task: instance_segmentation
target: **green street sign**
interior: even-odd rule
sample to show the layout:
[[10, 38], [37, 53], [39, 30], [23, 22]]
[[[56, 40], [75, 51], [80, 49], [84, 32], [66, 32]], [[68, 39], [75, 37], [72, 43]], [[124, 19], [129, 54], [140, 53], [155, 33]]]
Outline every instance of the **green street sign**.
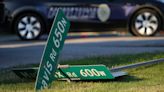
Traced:
[[113, 75], [110, 72], [108, 68], [104, 65], [73, 65], [75, 66], [70, 66], [63, 68], [59, 68], [57, 72], [56, 70], [55, 76], [54, 74], [55, 78], [57, 78], [59, 80], [66, 80], [64, 79], [69, 80], [67, 79], [74, 80], [99, 80], [110, 79], [114, 79]]
[[61, 10], [57, 10], [59, 11], [56, 14], [56, 16], [53, 23], [49, 36], [46, 47], [45, 48], [41, 61], [37, 76], [35, 87], [35, 90], [40, 90], [50, 87], [50, 84], [55, 80], [53, 76], [57, 69], [58, 63], [58, 58], [61, 51], [63, 47], [65, 39], [67, 35], [67, 33], [70, 27], [70, 23]]
[[[104, 65], [70, 65], [72, 66], [66, 65], [62, 65], [61, 67], [60, 65], [58, 69], [55, 73], [54, 71], [53, 77], [58, 80], [68, 80], [75, 81], [79, 80], [83, 81], [84, 80], [88, 81], [93, 80], [91, 81], [102, 80], [108, 80], [115, 79], [117, 77], [123, 76], [128, 74], [125, 72], [118, 71], [116, 72], [112, 72]], [[23, 79], [30, 80], [35, 80], [37, 74], [38, 68], [36, 67], [34, 68], [21, 68], [13, 69], [13, 72], [21, 78]]]

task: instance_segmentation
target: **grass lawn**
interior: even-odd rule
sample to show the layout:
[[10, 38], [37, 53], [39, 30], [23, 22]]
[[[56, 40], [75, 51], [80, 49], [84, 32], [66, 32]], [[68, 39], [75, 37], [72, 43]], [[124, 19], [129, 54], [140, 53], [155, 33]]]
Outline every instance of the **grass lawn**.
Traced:
[[[141, 67], [133, 69], [126, 70], [129, 74], [126, 76], [119, 78], [118, 79], [104, 82], [70, 82], [72, 83], [58, 81], [53, 83], [51, 89], [43, 91], [44, 92], [164, 92], [164, 63], [163, 63], [158, 64], [149, 66]], [[154, 53], [147, 53], [132, 55], [125, 55], [115, 56], [105, 57], [107, 56], [101, 57], [95, 57], [77, 60], [74, 60], [62, 62], [62, 64], [75, 64], [73, 65], [79, 64], [77, 65], [83, 64], [81, 65], [90, 64], [104, 64], [108, 66], [109, 67], [113, 67], [117, 66], [130, 64], [138, 62], [141, 62], [154, 59], [164, 58], [164, 53], [162, 52], [158, 52]], [[33, 92], [34, 90], [34, 82], [24, 81], [26, 80], [21, 80], [15, 76], [12, 72], [5, 72], [5, 73], [1, 71], [0, 74], [1, 75], [0, 82], [0, 92]]]

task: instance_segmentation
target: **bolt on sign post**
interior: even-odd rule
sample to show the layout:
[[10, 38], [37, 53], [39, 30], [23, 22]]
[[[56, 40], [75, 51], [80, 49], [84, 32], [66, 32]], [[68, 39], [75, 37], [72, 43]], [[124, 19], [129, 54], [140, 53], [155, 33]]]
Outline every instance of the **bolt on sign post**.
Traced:
[[54, 73], [56, 72], [58, 64], [58, 58], [61, 51], [63, 47], [65, 39], [67, 35], [68, 31], [70, 27], [70, 23], [66, 17], [65, 16], [63, 12], [59, 9], [56, 14], [51, 30], [47, 41], [47, 44], [44, 51], [41, 61], [37, 76], [35, 87], [35, 90], [38, 91], [38, 90], [41, 91], [42, 89], [49, 88], [52, 82], [52, 81], [56, 80], [54, 78]]

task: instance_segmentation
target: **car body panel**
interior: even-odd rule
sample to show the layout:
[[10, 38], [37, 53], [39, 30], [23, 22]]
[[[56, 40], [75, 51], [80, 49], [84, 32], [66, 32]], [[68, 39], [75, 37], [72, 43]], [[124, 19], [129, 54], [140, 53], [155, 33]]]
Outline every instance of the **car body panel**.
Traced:
[[[47, 25], [51, 24], [54, 17], [58, 8], [64, 9], [63, 10], [68, 18], [73, 23], [80, 23], [85, 24], [89, 23], [98, 24], [114, 25], [119, 23], [123, 21], [124, 24], [128, 24], [128, 20], [129, 20], [131, 15], [137, 10], [143, 6], [148, 5], [149, 5], [158, 9], [161, 14], [162, 18], [164, 9], [163, 7], [164, 5], [164, 0], [120, 0], [76, 0], [41, 0], [37, 1], [33, 0], [5, 0], [4, 3], [5, 3], [6, 13], [7, 18], [12, 22], [13, 18], [22, 12], [29, 11], [33, 11], [38, 13], [44, 20]], [[98, 16], [98, 10], [102, 4], [108, 6], [110, 14], [109, 14], [108, 18], [104, 21], [101, 20], [100, 16]]]

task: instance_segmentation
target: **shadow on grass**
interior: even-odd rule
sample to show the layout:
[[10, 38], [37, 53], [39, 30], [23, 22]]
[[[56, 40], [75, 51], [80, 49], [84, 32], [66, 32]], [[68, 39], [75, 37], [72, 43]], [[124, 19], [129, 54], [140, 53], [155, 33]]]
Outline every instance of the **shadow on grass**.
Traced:
[[131, 76], [127, 75], [126, 76], [118, 77], [112, 81], [117, 82], [134, 82], [143, 81], [144, 79], [139, 78], [135, 76]]

